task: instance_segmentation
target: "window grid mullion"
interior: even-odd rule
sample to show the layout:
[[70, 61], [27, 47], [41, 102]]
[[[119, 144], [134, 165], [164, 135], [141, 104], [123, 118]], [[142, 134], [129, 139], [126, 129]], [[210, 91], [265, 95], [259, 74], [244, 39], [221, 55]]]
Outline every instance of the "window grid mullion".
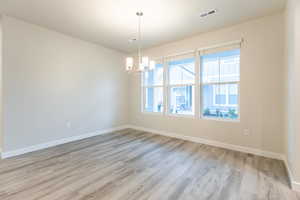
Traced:
[[198, 51], [196, 51], [194, 52], [195, 60], [195, 84], [194, 89], [195, 87], [194, 97], [194, 101], [195, 117], [198, 118], [200, 117], [201, 109], [201, 95], [200, 88], [201, 88], [199, 84], [200, 82], [200, 56]]
[[142, 87], [140, 88], [142, 101], [141, 102], [140, 108], [142, 112], [145, 112], [145, 107], [146, 103], [145, 94], [144, 79], [144, 73], [141, 73], [140, 78], [140, 82]]
[[235, 84], [241, 82], [239, 81], [230, 81], [226, 82], [215, 82], [205, 83], [201, 83], [201, 85], [216, 85], [221, 84], [219, 85], [226, 84]]
[[189, 86], [193, 86], [196, 84], [194, 83], [188, 83], [186, 84], [170, 84], [167, 86], [172, 87], [180, 87]]
[[[194, 83], [170, 84], [170, 67], [168, 64], [167, 59], [163, 58], [162, 62], [163, 66], [163, 85], [142, 85], [143, 99], [143, 110], [145, 110], [146, 102], [146, 88], [162, 88], [163, 92], [163, 109], [162, 113], [165, 115], [174, 115], [170, 112], [171, 102], [171, 92], [172, 88], [177, 87], [184, 87], [191, 86], [194, 88], [192, 98], [194, 112], [193, 116], [200, 118], [204, 117], [203, 113], [204, 105], [203, 99], [204, 101], [203, 87], [207, 85], [217, 85], [218, 87], [217, 89], [219, 94], [221, 94], [221, 85], [237, 84], [237, 111], [240, 113], [240, 80], [234, 81], [221, 82], [221, 59], [222, 58], [218, 57], [218, 82], [212, 82], [206, 83], [202, 82], [202, 78], [203, 68], [201, 58], [202, 53], [199, 51], [194, 51], [194, 58], [195, 60], [194, 65], [195, 75], [194, 79]], [[230, 106], [229, 105], [230, 99], [230, 89], [227, 85], [226, 90], [226, 105]], [[144, 84], [144, 77], [143, 77], [141, 83]], [[240, 114], [238, 115], [238, 119], [240, 118]], [[180, 113], [175, 115], [181, 115]], [[181, 114], [184, 116], [186, 114]], [[239, 68], [240, 71], [240, 65]], [[220, 117], [215, 117], [218, 118]]]
[[163, 114], [166, 115], [168, 111], [168, 90], [167, 86], [168, 82], [168, 70], [166, 62], [166, 60], [164, 57], [162, 61], [163, 63], [163, 98], [164, 96], [163, 101]]

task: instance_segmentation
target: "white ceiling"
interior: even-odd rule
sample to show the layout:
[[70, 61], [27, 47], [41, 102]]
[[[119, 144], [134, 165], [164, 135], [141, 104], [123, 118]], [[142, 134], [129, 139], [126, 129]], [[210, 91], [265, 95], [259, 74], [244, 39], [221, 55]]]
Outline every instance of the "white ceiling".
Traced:
[[[142, 10], [144, 14], [142, 28], [144, 41], [142, 47], [149, 47], [190, 36], [198, 33], [241, 22], [249, 19], [271, 14], [279, 11], [284, 8], [286, 0], [0, 0], [0, 12], [36, 24], [67, 34], [86, 40], [98, 43], [108, 47], [127, 52], [132, 52], [135, 48], [135, 44], [129, 43], [128, 40], [136, 36], [137, 28], [137, 18], [135, 14], [137, 10]], [[218, 9], [218, 14], [204, 18], [199, 17], [200, 13], [214, 8]]]

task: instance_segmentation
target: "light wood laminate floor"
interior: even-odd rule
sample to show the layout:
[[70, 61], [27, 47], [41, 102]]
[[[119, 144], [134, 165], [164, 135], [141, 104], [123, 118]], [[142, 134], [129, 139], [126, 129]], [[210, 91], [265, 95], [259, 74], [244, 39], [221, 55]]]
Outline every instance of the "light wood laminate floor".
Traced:
[[0, 161], [0, 200], [7, 200], [103, 200], [125, 200], [129, 199], [144, 200], [200, 200], [204, 199], [225, 200], [248, 200], [252, 199], [263, 200], [271, 199], [278, 200], [295, 200], [300, 199], [295, 192], [290, 190], [284, 164], [280, 161], [252, 155], [194, 143], [129, 129], [66, 144], [17, 157]]

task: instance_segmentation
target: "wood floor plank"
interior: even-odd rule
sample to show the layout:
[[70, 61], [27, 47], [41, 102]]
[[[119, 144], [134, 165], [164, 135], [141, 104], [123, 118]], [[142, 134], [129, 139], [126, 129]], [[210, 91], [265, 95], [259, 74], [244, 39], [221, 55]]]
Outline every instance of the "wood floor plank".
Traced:
[[7, 200], [146, 200], [204, 200], [208, 199], [223, 200], [262, 200], [266, 199], [283, 200], [300, 200], [299, 196], [290, 189], [286, 170], [282, 161], [252, 155], [166, 137], [131, 129], [127, 129], [113, 133], [86, 139], [31, 153], [13, 158], [0, 161], [0, 200]]

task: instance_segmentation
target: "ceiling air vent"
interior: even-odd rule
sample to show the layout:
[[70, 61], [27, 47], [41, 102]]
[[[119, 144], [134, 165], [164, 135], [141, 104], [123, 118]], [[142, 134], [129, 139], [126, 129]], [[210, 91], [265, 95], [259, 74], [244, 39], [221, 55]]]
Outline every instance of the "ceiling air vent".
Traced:
[[214, 10], [210, 10], [206, 12], [201, 13], [200, 16], [202, 18], [203, 18], [216, 13], [217, 11], [215, 8]]
[[137, 41], [137, 39], [136, 38], [132, 38], [128, 40], [129, 43], [133, 43]]

